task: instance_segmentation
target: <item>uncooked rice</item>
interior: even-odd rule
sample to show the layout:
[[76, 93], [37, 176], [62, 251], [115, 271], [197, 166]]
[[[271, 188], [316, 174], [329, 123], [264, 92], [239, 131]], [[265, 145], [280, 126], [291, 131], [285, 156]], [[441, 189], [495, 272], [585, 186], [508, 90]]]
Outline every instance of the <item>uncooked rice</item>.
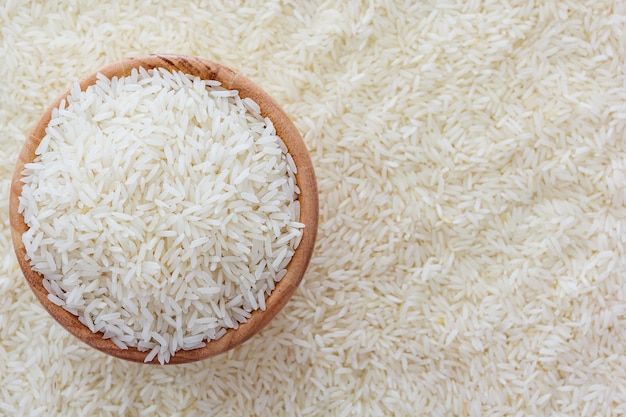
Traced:
[[131, 347], [147, 352], [146, 363], [157, 357], [161, 365], [179, 350], [199, 349], [247, 320], [255, 309], [265, 309], [264, 299], [284, 275], [302, 233], [294, 161], [269, 118], [262, 118], [259, 106], [251, 99], [242, 100], [236, 90], [224, 90], [218, 82], [160, 68], [147, 70], [134, 68], [129, 76], [108, 78], [98, 73], [95, 84], [82, 90], [77, 82], [53, 112], [33, 162], [25, 164], [19, 210], [29, 228], [22, 236], [30, 266], [41, 275], [50, 301], [77, 316], [81, 323], [123, 349]]
[[6, 197], [19, 147], [44, 107], [78, 76], [119, 58], [153, 52], [177, 52], [212, 59], [245, 74], [281, 103], [304, 137], [316, 170], [320, 195], [320, 225], [312, 262], [299, 288], [283, 311], [257, 336], [230, 352], [199, 363], [172, 367], [153, 367], [116, 360], [80, 344], [43, 311], [22, 277], [10, 245], [8, 219], [3, 219], [0, 242], [0, 413], [9, 416], [209, 416], [586, 416], [626, 415], [626, 206], [626, 5], [620, 0], [315, 1], [167, 2], [140, 0], [120, 4], [86, 0], [32, 3], [10, 0], [0, 7], [0, 44], [3, 79], [0, 89], [0, 189]]

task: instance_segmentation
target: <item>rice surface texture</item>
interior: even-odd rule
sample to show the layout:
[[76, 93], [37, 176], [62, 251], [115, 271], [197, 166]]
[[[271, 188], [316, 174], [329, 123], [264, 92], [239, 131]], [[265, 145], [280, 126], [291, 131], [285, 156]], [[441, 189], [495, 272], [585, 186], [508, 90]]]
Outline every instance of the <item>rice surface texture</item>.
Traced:
[[23, 278], [12, 248], [8, 216], [0, 218], [0, 416], [315, 416], [614, 417], [626, 415], [626, 4], [621, 0], [503, 0], [187, 1], [136, 0], [132, 2], [5, 0], [0, 7], [0, 55], [3, 61], [0, 99], [0, 210], [7, 214], [11, 177], [22, 142], [47, 105], [80, 76], [121, 58], [156, 53], [179, 53], [216, 61], [246, 76], [279, 102], [305, 140], [318, 180], [320, 214], [316, 248], [302, 283], [281, 313], [254, 338], [227, 353], [200, 362], [178, 366], [147, 366], [111, 358], [77, 341], [44, 311]]

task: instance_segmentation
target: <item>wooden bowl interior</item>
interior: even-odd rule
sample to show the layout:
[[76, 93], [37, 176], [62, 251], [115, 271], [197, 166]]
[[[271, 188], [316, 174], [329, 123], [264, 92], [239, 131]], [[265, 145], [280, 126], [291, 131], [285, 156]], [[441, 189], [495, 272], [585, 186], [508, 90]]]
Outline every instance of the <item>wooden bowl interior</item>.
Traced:
[[[300, 189], [301, 222], [305, 224], [302, 240], [289, 265], [287, 273], [267, 299], [265, 311], [257, 310], [253, 312], [251, 318], [236, 330], [231, 329], [219, 340], [209, 342], [205, 347], [188, 351], [181, 350], [171, 357], [169, 364], [181, 364], [205, 359], [224, 352], [243, 343], [267, 325], [285, 305], [301, 281], [312, 255], [317, 231], [318, 213], [318, 196], [314, 169], [304, 142], [294, 125], [276, 102], [266, 93], [248, 79], [221, 65], [198, 58], [172, 55], [152, 55], [144, 57], [126, 59], [104, 67], [79, 81], [82, 90], [95, 82], [97, 73], [101, 73], [110, 78], [128, 76], [133, 68], [143, 67], [149, 69], [161, 67], [171, 71], [178, 70], [207, 79], [220, 81], [225, 88], [238, 90], [241, 96], [253, 98], [261, 108], [262, 115], [270, 118], [274, 124], [277, 132], [287, 146], [298, 169], [296, 179]], [[47, 312], [72, 334], [92, 347], [118, 358], [142, 363], [148, 352], [139, 352], [136, 348], [120, 349], [111, 341], [103, 339], [101, 333], [94, 334], [72, 314], [48, 300], [48, 293], [42, 283], [43, 277], [33, 270], [25, 258], [26, 251], [21, 236], [28, 228], [18, 209], [23, 184], [21, 180], [24, 164], [34, 161], [36, 148], [43, 137], [52, 112], [69, 93], [69, 88], [47, 108], [28, 136], [20, 152], [12, 180], [10, 196], [10, 222], [13, 243], [19, 264], [30, 287]], [[158, 364], [156, 358], [149, 363]]]

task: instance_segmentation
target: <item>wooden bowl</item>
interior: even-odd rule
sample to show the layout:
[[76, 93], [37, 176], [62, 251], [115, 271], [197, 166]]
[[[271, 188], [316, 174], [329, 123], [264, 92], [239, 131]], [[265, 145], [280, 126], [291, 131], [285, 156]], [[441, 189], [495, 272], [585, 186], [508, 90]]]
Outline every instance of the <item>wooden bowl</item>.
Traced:
[[[296, 179], [300, 189], [301, 217], [300, 221], [305, 224], [302, 240], [287, 268], [288, 272], [266, 300], [266, 311], [255, 310], [246, 323], [240, 325], [237, 330], [231, 329], [220, 339], [208, 342], [205, 347], [187, 351], [179, 350], [170, 360], [169, 364], [181, 364], [205, 359], [224, 352], [245, 342], [268, 324], [285, 305], [301, 281], [312, 255], [317, 231], [318, 215], [318, 198], [316, 180], [312, 163], [305, 145], [298, 131], [278, 104], [265, 92], [248, 79], [221, 65], [198, 58], [173, 55], [151, 55], [146, 57], [130, 58], [108, 65], [80, 80], [81, 90], [94, 83], [98, 72], [110, 78], [128, 76], [133, 68], [143, 67], [149, 69], [161, 67], [171, 71], [178, 70], [201, 78], [220, 81], [225, 88], [238, 90], [241, 97], [250, 97], [260, 105], [262, 115], [271, 119], [279, 136], [283, 139], [298, 168]], [[48, 300], [48, 293], [42, 283], [43, 277], [32, 269], [25, 257], [26, 251], [21, 237], [28, 229], [22, 215], [17, 212], [23, 184], [21, 180], [25, 164], [34, 161], [36, 148], [45, 134], [45, 130], [51, 118], [52, 109], [58, 107], [61, 100], [69, 94], [69, 88], [47, 108], [26, 139], [20, 153], [13, 176], [10, 197], [10, 221], [13, 243], [19, 264], [30, 287], [43, 307], [69, 332], [90, 346], [110, 355], [127, 360], [142, 363], [149, 352], [140, 352], [136, 348], [120, 349], [113, 342], [102, 338], [102, 333], [93, 333], [72, 314]], [[156, 358], [149, 363], [158, 364]]]

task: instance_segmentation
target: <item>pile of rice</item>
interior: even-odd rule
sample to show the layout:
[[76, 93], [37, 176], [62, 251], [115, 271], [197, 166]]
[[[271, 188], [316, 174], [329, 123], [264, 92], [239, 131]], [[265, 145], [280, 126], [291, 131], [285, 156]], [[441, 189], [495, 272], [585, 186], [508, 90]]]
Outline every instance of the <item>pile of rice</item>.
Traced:
[[237, 91], [221, 88], [219, 82], [165, 70], [138, 68], [126, 77], [108, 79], [99, 73], [95, 84], [82, 91], [78, 83], [53, 112], [33, 162], [25, 165], [19, 208], [29, 229], [21, 236], [32, 268], [44, 276], [43, 283], [52, 302], [79, 317], [80, 322], [124, 350], [131, 346], [147, 352], [146, 363], [157, 356], [162, 365], [180, 349], [189, 350], [205, 346], [205, 341], [219, 339], [229, 329], [246, 322], [254, 309], [265, 310], [265, 298], [283, 277], [302, 236], [295, 163], [269, 118], [262, 118], [259, 106], [250, 98], [241, 99]]
[[75, 78], [117, 58], [151, 52], [180, 52], [218, 61], [248, 76], [282, 104], [304, 137], [316, 169], [320, 196], [320, 225], [312, 262], [299, 289], [282, 312], [260, 334], [235, 350], [200, 363], [171, 367], [155, 367], [118, 361], [78, 343], [43, 311], [22, 278], [10, 244], [7, 218], [0, 232], [0, 406], [6, 415], [307, 416], [617, 416], [626, 414], [626, 74], [626, 4], [617, 0], [347, 1], [339, 2], [151, 2], [140, 0], [128, 5], [79, 0], [66, 7], [10, 1], [0, 8], [0, 48], [3, 52], [0, 116], [0, 189], [7, 197], [14, 162], [24, 138], [43, 108]]

